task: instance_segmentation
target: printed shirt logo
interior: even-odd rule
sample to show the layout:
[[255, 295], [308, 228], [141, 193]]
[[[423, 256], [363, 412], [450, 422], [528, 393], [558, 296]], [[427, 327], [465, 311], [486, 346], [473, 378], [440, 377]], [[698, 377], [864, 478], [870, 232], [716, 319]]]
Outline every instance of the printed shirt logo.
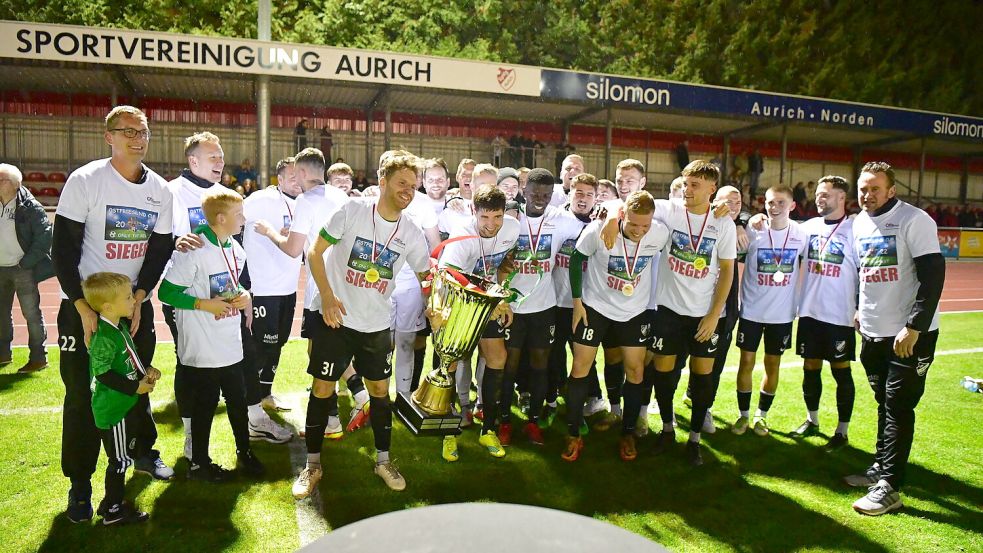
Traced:
[[209, 275], [209, 282], [210, 298], [231, 299], [238, 296], [238, 290], [230, 274], [227, 271]]
[[796, 266], [796, 257], [799, 250], [793, 249], [787, 249], [781, 250], [781, 262], [779, 267], [778, 260], [778, 249], [757, 249], [757, 270], [759, 274], [765, 273], [772, 274], [779, 270], [787, 275], [792, 273]]
[[[670, 239], [670, 246], [668, 263], [673, 272], [699, 279], [705, 278], [709, 273], [709, 268], [713, 250], [717, 240], [704, 236], [695, 253], [691, 245], [693, 239], [687, 236], [688, 233], [673, 229]], [[703, 260], [698, 263], [704, 267], [701, 269], [696, 269], [697, 260]]]
[[188, 213], [190, 226], [190, 230], [193, 232], [197, 227], [207, 222], [203, 212], [203, 208], [199, 206], [200, 207], [194, 207], [188, 208]]
[[532, 260], [535, 260], [542, 269], [544, 273], [549, 273], [552, 268], [551, 264], [552, 244], [552, 235], [545, 232], [539, 236], [537, 250], [533, 256], [530, 250], [530, 239], [528, 234], [520, 235], [516, 243], [516, 259], [520, 274], [537, 274], [537, 270]]
[[[493, 278], [496, 274], [498, 268], [508, 253], [507, 250], [492, 254], [485, 255], [485, 261], [483, 262], [480, 256], [475, 262], [472, 272], [473, 274], [489, 278]], [[485, 263], [487, 263], [487, 268], [485, 267]]]
[[[818, 260], [824, 263], [829, 263], [842, 264], [844, 260], [844, 243], [835, 237], [830, 238], [827, 244], [827, 237], [820, 235], [810, 235], [807, 256], [808, 260]], [[820, 249], [824, 247], [825, 243], [825, 248], [820, 259]]]
[[106, 212], [105, 241], [111, 241], [128, 242], [147, 241], [156, 224], [158, 213], [152, 211], [129, 207], [107, 205]]
[[859, 251], [860, 263], [862, 268], [895, 266], [898, 264], [897, 249], [897, 238], [893, 235], [888, 236], [877, 236], [859, 239], [860, 246]]
[[385, 248], [383, 243], [375, 242], [375, 251], [376, 259], [373, 265], [372, 260], [372, 240], [356, 237], [350, 255], [348, 266], [353, 269], [364, 273], [374, 266], [379, 271], [380, 279], [392, 280], [394, 274], [393, 267], [400, 256], [398, 252]]
[[[561, 268], [569, 268], [569, 263], [570, 257], [575, 250], [577, 238], [569, 238], [564, 241], [556, 255], [556, 265]], [[586, 259], [584, 265], [586, 268]]]
[[881, 283], [899, 281], [897, 247], [897, 238], [894, 234], [889, 236], [876, 236], [858, 239], [858, 253], [860, 261], [860, 281], [866, 283]]
[[619, 291], [623, 290], [625, 284], [630, 282], [633, 286], [637, 286], [645, 269], [651, 262], [653, 256], [639, 256], [635, 266], [631, 277], [628, 276], [626, 258], [622, 256], [609, 256], [607, 271], [609, 276], [606, 280], [606, 285], [611, 289]]

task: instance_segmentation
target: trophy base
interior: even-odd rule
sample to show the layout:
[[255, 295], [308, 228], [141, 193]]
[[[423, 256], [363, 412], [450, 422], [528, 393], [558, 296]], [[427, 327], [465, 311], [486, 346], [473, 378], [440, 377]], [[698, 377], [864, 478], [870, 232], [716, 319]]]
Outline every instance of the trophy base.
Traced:
[[462, 417], [453, 414], [437, 415], [431, 415], [420, 408], [412, 399], [410, 393], [397, 393], [395, 404], [395, 411], [398, 417], [415, 436], [435, 436], [458, 435], [462, 433], [460, 426]]

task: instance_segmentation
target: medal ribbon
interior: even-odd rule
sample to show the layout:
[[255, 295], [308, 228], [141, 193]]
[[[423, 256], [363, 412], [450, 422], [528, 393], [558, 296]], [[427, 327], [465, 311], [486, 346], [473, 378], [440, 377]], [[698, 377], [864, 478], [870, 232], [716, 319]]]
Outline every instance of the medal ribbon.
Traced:
[[529, 217], [526, 215], [526, 221], [529, 234], [530, 244], [530, 252], [529, 261], [537, 261], [536, 257], [538, 253], [538, 245], [540, 238], [543, 225], [546, 219], [545, 211], [538, 226], [534, 241], [531, 225], [529, 222]]
[[[481, 258], [482, 266], [482, 270], [485, 276], [488, 277], [488, 265], [482, 242], [483, 238], [479, 234], [478, 241], [479, 249]], [[491, 248], [494, 255], [494, 250], [497, 243], [497, 239], [498, 235], [496, 235]]]
[[633, 283], [633, 278], [638, 259], [638, 253], [640, 246], [640, 241], [636, 243], [635, 254], [632, 259], [633, 260], [629, 268], [628, 258], [627, 241], [624, 235], [624, 230], [622, 227], [622, 240], [626, 263], [626, 271], [628, 275], [628, 280]]
[[373, 235], [372, 242], [373, 240], [372, 250], [370, 255], [372, 264], [375, 265], [379, 255], [384, 250], [386, 250], [391, 243], [398, 231], [399, 225], [401, 221], [401, 214], [395, 224], [395, 226], [391, 234], [381, 250], [376, 254], [376, 223], [375, 219], [376, 209], [376, 205], [373, 203], [372, 210]]
[[238, 275], [239, 269], [237, 260], [234, 255], [234, 251], [230, 245], [230, 250], [232, 250], [232, 259], [235, 266], [235, 270], [233, 273], [233, 267], [226, 255], [224, 246], [220, 246], [221, 251], [226, 264], [233, 282], [238, 291], [239, 284]]
[[135, 369], [141, 374], [146, 375], [146, 371], [142, 363], [131, 346], [130, 347], [131, 340], [130, 336], [118, 326], [114, 325], [104, 317], [99, 316], [105, 321], [116, 328], [123, 336], [124, 345], [131, 361]]
[[832, 231], [826, 239], [826, 240], [821, 243], [818, 254], [817, 261], [822, 263], [823, 259], [823, 255], [829, 243], [837, 230], [842, 223], [847, 218], [845, 214], [844, 216], [834, 227]]
[[781, 271], [783, 257], [785, 246], [787, 245], [790, 233], [790, 222], [786, 229], [786, 236], [782, 248], [779, 252], [777, 256], [774, 255], [774, 250], [775, 250], [773, 238], [772, 237], [770, 224], [768, 230], [768, 235], [772, 250], [772, 254], [777, 265], [777, 270]]
[[292, 222], [293, 218], [292, 211], [286, 198], [285, 199], [285, 194], [277, 186], [280, 197], [284, 204], [288, 212], [288, 215]]
[[709, 206], [695, 244], [693, 242], [693, 237], [692, 228], [690, 223], [689, 212], [688, 210], [685, 211], [686, 215], [686, 219], [690, 241], [690, 247], [697, 256], [699, 247], [702, 242], [702, 238], [710, 215], [710, 210]]

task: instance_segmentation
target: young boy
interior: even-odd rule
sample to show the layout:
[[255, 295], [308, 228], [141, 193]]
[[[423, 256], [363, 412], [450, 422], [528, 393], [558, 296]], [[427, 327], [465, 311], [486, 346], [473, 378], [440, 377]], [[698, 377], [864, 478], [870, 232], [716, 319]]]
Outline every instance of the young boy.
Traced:
[[218, 189], [202, 197], [202, 208], [207, 223], [202, 232], [204, 245], [200, 248], [182, 253], [176, 252], [161, 284], [159, 294], [161, 301], [174, 307], [178, 330], [178, 357], [189, 370], [188, 375], [195, 393], [191, 419], [192, 443], [192, 458], [188, 474], [189, 479], [222, 482], [233, 478], [233, 473], [212, 462], [208, 453], [209, 437], [220, 390], [226, 401], [228, 416], [236, 442], [239, 467], [246, 475], [257, 477], [265, 470], [250, 448], [243, 366], [243, 346], [240, 325], [241, 309], [251, 316], [251, 298], [238, 281], [246, 260], [243, 248], [231, 237], [241, 231], [244, 221], [241, 196], [227, 189]]
[[763, 230], [748, 229], [749, 242], [741, 289], [741, 310], [736, 343], [741, 352], [737, 381], [737, 398], [740, 415], [732, 428], [733, 433], [740, 435], [746, 431], [749, 425], [752, 376], [757, 350], [763, 335], [765, 354], [764, 361], [765, 373], [759, 394], [758, 409], [753, 420], [753, 430], [759, 437], [769, 434], [766, 418], [777, 389], [781, 356], [791, 345], [792, 322], [795, 317], [795, 291], [799, 276], [799, 258], [808, 244], [808, 238], [800, 228], [789, 220], [789, 215], [795, 206], [790, 188], [782, 185], [769, 188], [765, 195], [768, 221]]
[[100, 316], [89, 346], [93, 417], [108, 457], [105, 479], [105, 496], [96, 513], [103, 517], [103, 525], [143, 522], [150, 516], [124, 500], [124, 489], [126, 470], [141, 453], [146, 455], [156, 438], [155, 424], [151, 416], [148, 397], [161, 373], [153, 367], [145, 368], [136, 353], [136, 347], [131, 339], [128, 325], [120, 319], [131, 315], [135, 304], [130, 277], [118, 273], [98, 272], [89, 276], [82, 284], [85, 300]]

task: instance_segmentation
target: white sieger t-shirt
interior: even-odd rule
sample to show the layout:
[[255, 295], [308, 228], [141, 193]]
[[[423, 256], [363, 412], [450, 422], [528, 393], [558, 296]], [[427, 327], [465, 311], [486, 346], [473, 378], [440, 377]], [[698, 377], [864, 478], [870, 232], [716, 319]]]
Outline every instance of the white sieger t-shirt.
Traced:
[[853, 220], [847, 216], [838, 223], [829, 224], [821, 217], [815, 217], [799, 226], [807, 238], [808, 244], [805, 256], [805, 268], [798, 302], [798, 316], [811, 318], [831, 324], [852, 327], [857, 307], [856, 302], [858, 287], [858, 261], [854, 247]]
[[[186, 287], [185, 293], [200, 299], [227, 298], [235, 295], [241, 273], [246, 261], [245, 250], [233, 239], [229, 238], [229, 247], [219, 247], [203, 235], [204, 247], [182, 253], [176, 251], [164, 278], [173, 284]], [[233, 311], [231, 315], [217, 319], [209, 312], [201, 310], [175, 309], [176, 324], [180, 329], [178, 336], [178, 357], [186, 365], [199, 368], [214, 368], [230, 366], [243, 359], [239, 311]]]
[[[151, 233], [172, 234], [172, 195], [166, 191], [166, 181], [145, 166], [146, 176], [144, 183], [132, 183], [119, 174], [107, 158], [91, 162], [79, 168], [70, 175], [61, 192], [56, 214], [85, 225], [79, 271], [83, 280], [95, 272], [115, 272], [128, 276], [135, 285], [146, 255], [147, 245]], [[62, 292], [62, 298], [68, 297]]]
[[[329, 185], [323, 184], [314, 187], [299, 196], [295, 205], [294, 217], [289, 232], [296, 232], [307, 236], [304, 247], [305, 252], [316, 242], [317, 236], [324, 224], [340, 207], [348, 202], [349, 198], [342, 190]], [[311, 309], [311, 303], [316, 286], [308, 266], [307, 271], [307, 280], [304, 297], [304, 309]], [[311, 260], [307, 260], [308, 265]]]
[[[797, 224], [790, 222], [785, 229], [771, 230], [768, 224], [760, 231], [755, 231], [752, 227], [747, 229], [749, 244], [745, 263], [741, 289], [741, 318], [760, 323], [771, 324], [782, 324], [791, 322], [795, 316], [795, 300], [796, 286], [799, 279], [799, 259], [808, 244], [807, 237]], [[774, 276], [780, 271], [784, 277], [779, 279]]]
[[270, 223], [275, 229], [290, 228], [296, 208], [296, 200], [282, 193], [275, 187], [269, 187], [251, 194], [244, 202], [243, 208], [245, 220], [243, 235], [243, 246], [250, 261], [249, 268], [252, 293], [257, 296], [282, 296], [296, 293], [302, 260], [302, 256], [292, 257], [281, 251], [277, 245], [264, 236], [257, 233], [253, 227], [257, 221], [264, 220]]
[[[859, 317], [862, 334], [871, 337], [894, 337], [905, 327], [914, 304], [919, 285], [913, 259], [930, 253], [940, 253], [936, 223], [923, 210], [899, 200], [887, 213], [874, 218], [864, 211], [854, 221], [854, 238], [860, 264], [859, 283]], [[939, 329], [939, 312], [936, 308], [929, 331]]]
[[[517, 273], [511, 281], [511, 287], [523, 294], [512, 306], [515, 313], [536, 313], [556, 306], [556, 296], [552, 278], [550, 274], [554, 267], [556, 255], [565, 240], [578, 236], [583, 224], [568, 212], [553, 206], [548, 206], [541, 217], [529, 218], [523, 212], [519, 218], [519, 235], [517, 241], [515, 258]], [[543, 271], [541, 276], [537, 265]], [[537, 251], [532, 252], [533, 245]]]
[[[658, 221], [653, 221], [652, 226], [639, 242], [630, 241], [620, 232], [612, 249], [605, 248], [600, 236], [603, 221], [595, 221], [586, 227], [577, 243], [577, 250], [588, 257], [586, 274], [583, 283], [583, 302], [612, 321], [626, 322], [646, 310], [652, 290], [649, 275], [653, 261], [668, 241], [668, 229]], [[630, 296], [624, 293], [628, 284], [632, 286]]]
[[[386, 221], [376, 210], [377, 198], [355, 198], [337, 210], [322, 228], [320, 235], [333, 245], [327, 249], [325, 265], [329, 283], [334, 294], [343, 304], [347, 312], [342, 321], [345, 327], [361, 332], [377, 332], [390, 327], [390, 309], [389, 298], [394, 289], [393, 281], [405, 262], [415, 273], [429, 270], [429, 260], [426, 240], [421, 229], [408, 218], [401, 216], [396, 222]], [[315, 284], [311, 307], [315, 311], [321, 311], [321, 298]], [[374, 268], [380, 275], [376, 282], [368, 282], [365, 273]]]

